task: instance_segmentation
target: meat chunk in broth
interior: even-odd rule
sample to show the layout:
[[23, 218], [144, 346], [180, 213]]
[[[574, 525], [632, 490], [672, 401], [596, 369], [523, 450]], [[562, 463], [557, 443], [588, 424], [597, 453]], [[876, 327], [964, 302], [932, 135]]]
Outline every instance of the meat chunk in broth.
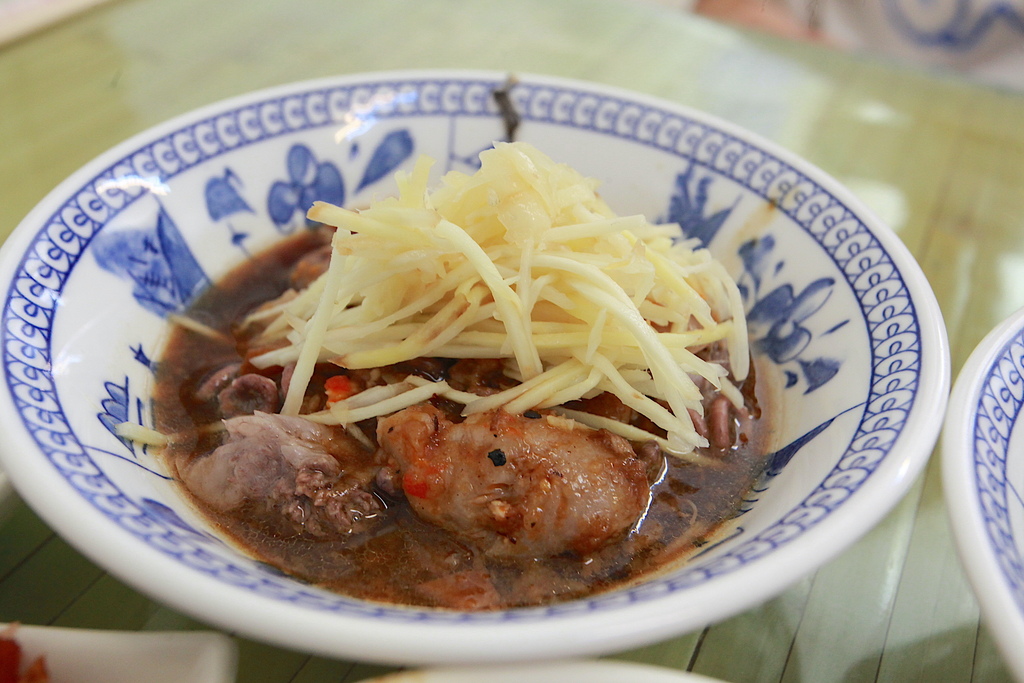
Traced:
[[417, 515], [452, 532], [493, 556], [553, 556], [565, 553], [587, 554], [623, 537], [637, 522], [649, 504], [650, 493], [645, 464], [638, 459], [627, 441], [606, 431], [589, 429], [553, 415], [516, 416], [500, 410], [474, 415], [455, 423], [431, 405], [413, 406], [379, 421], [377, 434], [385, 459]]
[[305, 535], [315, 537], [337, 537], [366, 530], [382, 507], [380, 500], [371, 491], [376, 469], [371, 452], [341, 429], [316, 424], [304, 419], [273, 414], [257, 413], [225, 420], [227, 440], [210, 454], [194, 459], [182, 468], [180, 474], [184, 484], [201, 502], [222, 513], [245, 511], [267, 528], [285, 535]]
[[276, 412], [280, 405], [279, 394], [279, 388], [273, 379], [257, 374], [250, 373], [239, 376], [218, 393], [218, 400], [222, 416], [229, 418], [261, 412], [267, 413]]

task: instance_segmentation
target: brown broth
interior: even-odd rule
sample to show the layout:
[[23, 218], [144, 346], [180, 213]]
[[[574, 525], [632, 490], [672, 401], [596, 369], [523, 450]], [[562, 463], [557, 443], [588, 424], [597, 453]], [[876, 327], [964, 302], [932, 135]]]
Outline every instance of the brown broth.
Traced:
[[[194, 500], [203, 513], [252, 556], [288, 574], [349, 596], [378, 602], [446, 608], [477, 608], [475, 577], [487, 576], [502, 597], [500, 607], [528, 606], [568, 600], [627, 584], [676, 562], [710, 540], [725, 521], [731, 519], [764, 465], [765, 418], [741, 424], [738, 445], [721, 459], [722, 467], [699, 467], [669, 457], [665, 473], [652, 487], [652, 502], [645, 517], [624, 540], [586, 557], [569, 556], [539, 559], [490, 559], [482, 556], [448, 532], [418, 519], [404, 500], [386, 498], [386, 521], [372, 533], [343, 540], [313, 540], [302, 537], [281, 538], [242, 515], [217, 514]], [[166, 433], [191, 435], [167, 450], [167, 464], [173, 473], [184, 463], [217, 447], [217, 436], [197, 436], [197, 428], [217, 422], [218, 416], [189, 398], [197, 380], [228, 361], [240, 360], [245, 352], [244, 339], [236, 337], [232, 328], [238, 319], [264, 301], [274, 298], [288, 287], [288, 271], [298, 258], [323, 241], [310, 232], [287, 240], [231, 272], [197, 301], [188, 315], [225, 334], [225, 339], [213, 339], [177, 326], [173, 329], [158, 369], [155, 405], [158, 428]], [[453, 584], [453, 576], [465, 578], [465, 585]]]

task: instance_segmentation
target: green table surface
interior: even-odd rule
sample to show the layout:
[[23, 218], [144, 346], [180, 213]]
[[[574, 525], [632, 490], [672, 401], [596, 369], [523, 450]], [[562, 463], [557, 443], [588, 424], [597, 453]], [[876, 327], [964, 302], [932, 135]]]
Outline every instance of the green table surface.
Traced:
[[[907, 67], [740, 31], [656, 5], [622, 0], [219, 0], [113, 0], [0, 46], [0, 236], [6, 236], [50, 189], [92, 157], [140, 130], [204, 104], [262, 87], [315, 77], [379, 70], [440, 67], [479, 68], [550, 74], [622, 86], [701, 109], [753, 130], [815, 163], [848, 186], [892, 226], [921, 264], [938, 297], [949, 333], [954, 373], [986, 332], [1024, 302], [1024, 95], [981, 88], [950, 75], [922, 73]], [[885, 520], [847, 551], [773, 600], [710, 628], [610, 657], [688, 670], [730, 682], [1007, 681], [1012, 679], [980, 617], [976, 600], [960, 568], [947, 520], [936, 451], [924, 474]], [[0, 621], [123, 630], [211, 629], [123, 584], [77, 552], [20, 502], [0, 526]], [[390, 668], [323, 658], [239, 638], [239, 682], [358, 681]]]

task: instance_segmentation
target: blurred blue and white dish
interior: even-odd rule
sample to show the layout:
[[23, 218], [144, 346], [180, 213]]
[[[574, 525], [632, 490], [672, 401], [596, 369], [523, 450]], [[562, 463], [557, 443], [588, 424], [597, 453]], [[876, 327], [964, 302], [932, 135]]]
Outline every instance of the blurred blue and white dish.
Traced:
[[620, 683], [627, 680], [636, 683], [723, 683], [717, 679], [712, 679], [698, 674], [657, 666], [604, 659], [593, 661], [561, 661], [541, 663], [527, 663], [475, 666], [459, 666], [431, 669], [411, 669], [368, 679], [361, 683], [478, 683], [483, 680], [492, 683], [520, 683], [525, 680], [534, 683]]
[[59, 533], [109, 571], [156, 598], [207, 622], [292, 648], [334, 656], [398, 663], [480, 662], [572, 657], [625, 649], [705, 626], [771, 598], [855, 542], [900, 499], [923, 467], [936, 440], [949, 386], [949, 354], [940, 312], [925, 277], [902, 243], [837, 182], [801, 159], [739, 128], [669, 102], [588, 83], [521, 74], [509, 93], [519, 120], [515, 136], [602, 182], [601, 193], [615, 211], [679, 223], [684, 234], [702, 240], [735, 276], [743, 292], [759, 373], [774, 388], [770, 406], [775, 426], [768, 469], [720, 538], [685, 564], [635, 586], [547, 607], [471, 614], [363, 603], [290, 579], [239, 552], [186, 503], [151, 452], [117, 437], [112, 427], [124, 420], [148, 425], [154, 363], [166, 334], [167, 317], [183, 310], [201, 290], [256, 252], [305, 226], [304, 210], [314, 198], [357, 207], [394, 191], [392, 173], [423, 153], [438, 160], [437, 171], [473, 170], [480, 152], [509, 132], [494, 92], [505, 92], [506, 73], [425, 71], [349, 76], [290, 85], [214, 104], [144, 132], [101, 156], [58, 187], [24, 220], [4, 247], [0, 272], [7, 289], [3, 310], [5, 390], [0, 405], [7, 427], [0, 457], [22, 495]]
[[1020, 309], [987, 334], [974, 350], [956, 378], [942, 437], [943, 485], [952, 528], [960, 559], [980, 604], [983, 620], [993, 635], [1002, 654], [1017, 678], [1024, 681], [1024, 565], [1024, 497], [1024, 431], [1019, 420], [1024, 406], [1024, 309]]

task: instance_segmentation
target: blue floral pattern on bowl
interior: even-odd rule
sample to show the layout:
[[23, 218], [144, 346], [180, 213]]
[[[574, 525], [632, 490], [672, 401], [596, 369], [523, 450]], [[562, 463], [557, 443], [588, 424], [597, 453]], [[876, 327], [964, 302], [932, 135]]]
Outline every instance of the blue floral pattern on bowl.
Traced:
[[279, 180], [274, 183], [267, 198], [267, 211], [274, 223], [282, 233], [286, 234], [293, 231], [292, 219], [297, 213], [305, 223], [305, 214], [316, 199], [343, 206], [345, 202], [345, 189], [341, 174], [334, 163], [327, 161], [319, 161], [307, 146], [298, 143], [289, 149], [286, 163], [288, 180]]
[[119, 232], [101, 232], [92, 240], [92, 252], [100, 266], [133, 283], [133, 295], [140, 305], [159, 316], [183, 312], [197, 295], [211, 284], [196, 260], [173, 220], [161, 206], [152, 225]]

